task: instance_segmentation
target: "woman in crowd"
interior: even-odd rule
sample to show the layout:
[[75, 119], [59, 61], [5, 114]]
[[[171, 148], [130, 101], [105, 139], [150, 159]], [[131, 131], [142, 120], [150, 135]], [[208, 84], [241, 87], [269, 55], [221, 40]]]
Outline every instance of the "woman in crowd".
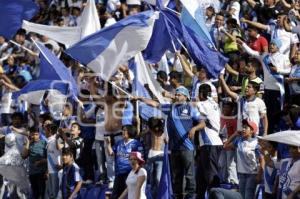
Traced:
[[126, 183], [127, 187], [120, 197], [118, 198], [121, 199], [125, 199], [126, 197], [132, 199], [145, 199], [147, 198], [145, 193], [146, 189], [147, 173], [145, 169], [141, 167], [145, 162], [142, 157], [140, 152], [130, 152], [130, 160], [132, 169], [129, 174], [126, 180]]

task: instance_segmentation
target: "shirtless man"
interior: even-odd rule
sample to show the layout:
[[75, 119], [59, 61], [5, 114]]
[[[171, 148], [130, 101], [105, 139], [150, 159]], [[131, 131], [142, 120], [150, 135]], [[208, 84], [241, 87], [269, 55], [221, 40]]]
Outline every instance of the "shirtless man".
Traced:
[[[110, 83], [105, 84], [106, 88], [106, 92], [102, 97], [98, 93], [99, 83], [94, 77], [90, 84], [91, 90], [90, 88], [91, 95], [98, 108], [96, 115], [96, 124], [95, 143], [97, 162], [99, 166], [100, 178], [98, 184], [101, 184], [108, 180], [109, 188], [113, 188], [114, 174], [114, 158], [108, 155], [106, 144], [105, 145], [104, 138], [105, 136], [109, 136], [112, 138], [111, 140], [117, 141], [122, 138], [121, 127], [122, 129], [122, 120], [125, 103], [126, 98], [121, 95], [117, 95]], [[105, 156], [107, 167], [105, 165], [104, 156]]]

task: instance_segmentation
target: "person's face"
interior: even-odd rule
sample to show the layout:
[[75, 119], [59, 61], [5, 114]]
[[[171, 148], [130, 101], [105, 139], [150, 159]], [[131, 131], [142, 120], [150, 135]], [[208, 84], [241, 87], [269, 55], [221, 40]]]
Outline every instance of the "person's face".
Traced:
[[231, 116], [232, 114], [232, 107], [229, 105], [223, 105], [222, 110], [223, 115], [227, 116]]
[[253, 85], [249, 84], [248, 84], [245, 91], [245, 94], [248, 98], [250, 96], [254, 96], [256, 93], [254, 87], [253, 89]]
[[40, 136], [39, 132], [34, 132], [30, 134], [31, 139], [34, 143], [35, 142], [39, 141]]
[[285, 15], [279, 15], [277, 18], [277, 25], [281, 27], [283, 27], [283, 20]]
[[175, 96], [175, 102], [180, 102], [178, 103], [186, 102], [187, 98], [185, 95], [178, 93], [176, 93]]
[[245, 72], [248, 74], [250, 74], [254, 72], [255, 72], [255, 68], [253, 67], [252, 63], [248, 63], [245, 68]]
[[7, 61], [8, 65], [13, 66], [14, 64], [14, 58], [10, 56], [11, 57], [8, 57]]
[[74, 136], [78, 136], [80, 134], [80, 130], [77, 124], [75, 124], [71, 126], [71, 134]]
[[177, 82], [178, 81], [174, 78], [172, 76], [169, 80], [170, 84], [173, 88], [176, 88]]
[[22, 123], [22, 119], [19, 117], [16, 117], [12, 118], [12, 124], [13, 126], [19, 128], [17, 127], [21, 127]]
[[224, 25], [224, 17], [219, 15], [218, 14], [215, 18], [215, 25], [216, 27], [220, 27]]
[[208, 17], [212, 17], [213, 15], [213, 11], [210, 9], [206, 9], [206, 16]]
[[300, 51], [297, 51], [294, 56], [294, 61], [299, 63], [300, 61]]
[[131, 163], [132, 168], [139, 164], [138, 161], [138, 159], [134, 156], [130, 155], [129, 159], [130, 161], [130, 165]]
[[257, 31], [253, 29], [249, 28], [248, 31], [248, 36], [251, 38], [256, 38], [257, 36]]
[[72, 155], [68, 154], [63, 154], [62, 156], [62, 160], [63, 164], [68, 165], [72, 164], [73, 160], [73, 159]]
[[5, 40], [3, 36], [0, 36], [0, 44], [2, 44], [6, 41]]
[[71, 109], [69, 107], [65, 107], [63, 111], [63, 115], [65, 116], [69, 116], [71, 113]]
[[252, 134], [253, 134], [251, 129], [248, 125], [244, 124], [242, 130], [242, 137], [245, 139], [251, 138]]
[[127, 140], [128, 139], [129, 139], [128, 131], [126, 127], [123, 127], [122, 129], [122, 133], [123, 139]]
[[271, 53], [275, 53], [278, 52], [278, 49], [276, 45], [272, 43], [270, 43], [269, 48], [269, 49]]
[[205, 70], [206, 69], [201, 68], [203, 69], [201, 69], [198, 71], [197, 72], [198, 79], [201, 81], [206, 80], [207, 76], [207, 74]]
[[290, 154], [293, 159], [298, 158], [299, 158], [300, 154], [300, 147], [293, 146], [289, 146], [289, 152]]
[[273, 1], [275, 0], [264, 0], [264, 5], [267, 7], [269, 7], [273, 6], [275, 2]]

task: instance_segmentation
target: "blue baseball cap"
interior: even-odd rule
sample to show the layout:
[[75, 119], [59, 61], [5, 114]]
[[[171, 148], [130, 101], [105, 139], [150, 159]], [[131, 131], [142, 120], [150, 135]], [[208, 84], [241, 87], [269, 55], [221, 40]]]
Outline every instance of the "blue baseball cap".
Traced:
[[177, 88], [175, 92], [176, 93], [177, 93], [181, 94], [185, 96], [189, 99], [190, 99], [190, 97], [188, 89], [183, 86], [181, 86]]

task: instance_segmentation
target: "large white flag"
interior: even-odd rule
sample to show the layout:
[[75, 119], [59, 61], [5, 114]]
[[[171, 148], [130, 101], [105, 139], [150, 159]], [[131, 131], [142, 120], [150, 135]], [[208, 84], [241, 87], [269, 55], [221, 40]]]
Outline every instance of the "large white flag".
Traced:
[[37, 33], [43, 35], [44, 35], [60, 43], [64, 44], [68, 47], [76, 43], [85, 37], [91, 34], [96, 32], [101, 29], [99, 17], [97, 11], [94, 0], [88, 0], [87, 4], [83, 11], [81, 15], [81, 22], [78, 26], [74, 27], [68, 27], [50, 26], [33, 23], [27, 21], [23, 21], [23, 23], [22, 28], [23, 28], [28, 31]]

